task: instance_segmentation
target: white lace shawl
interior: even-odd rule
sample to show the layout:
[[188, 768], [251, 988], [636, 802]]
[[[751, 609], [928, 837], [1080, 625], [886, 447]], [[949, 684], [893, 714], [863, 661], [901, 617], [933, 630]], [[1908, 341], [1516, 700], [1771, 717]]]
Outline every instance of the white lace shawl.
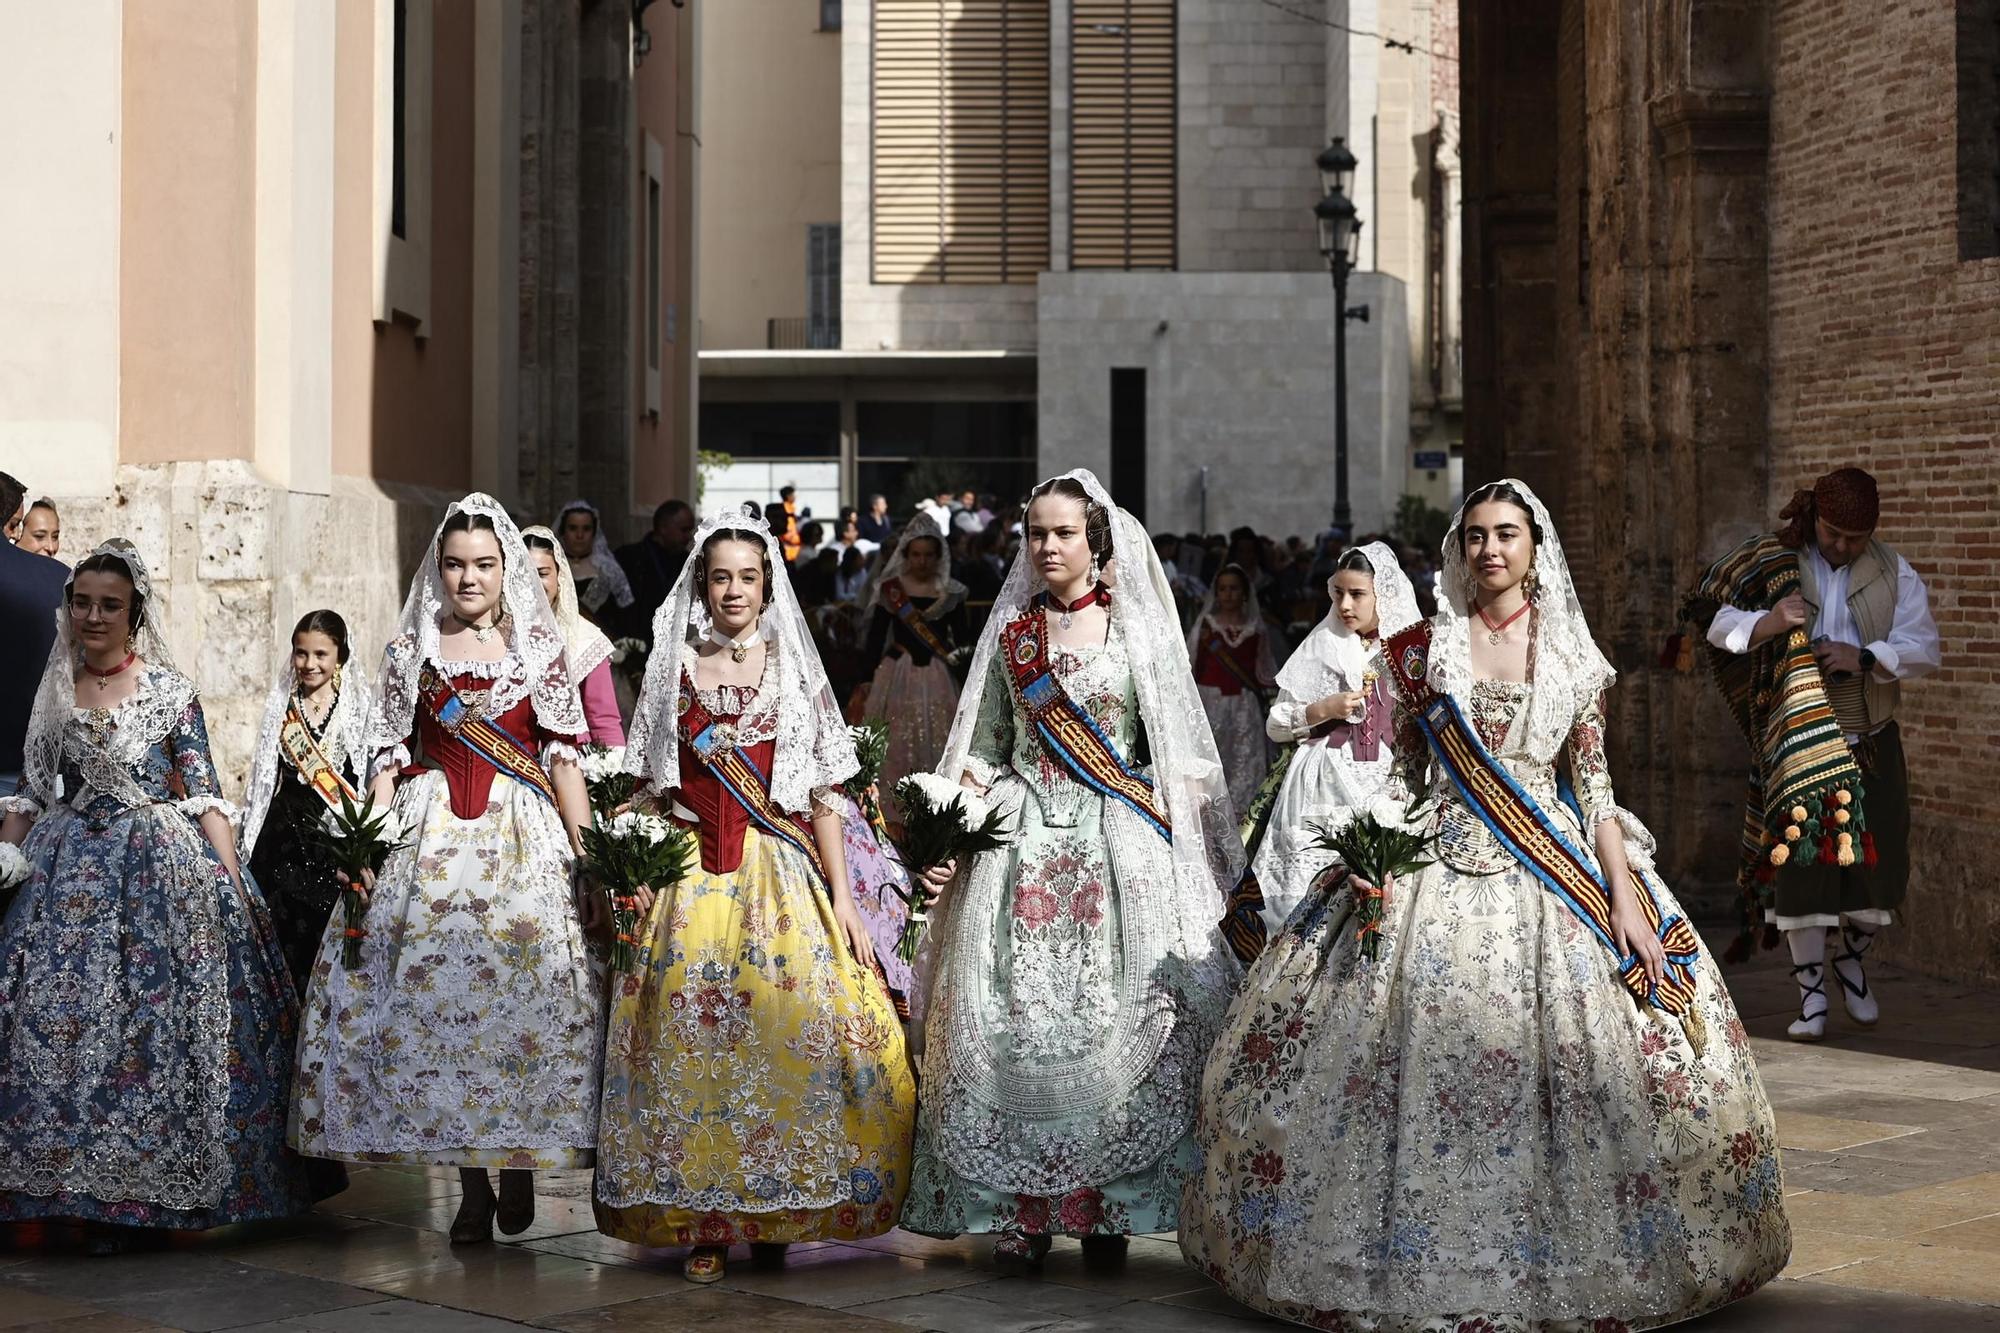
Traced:
[[[1276, 683], [1288, 697], [1308, 706], [1337, 692], [1360, 689], [1367, 664], [1375, 655], [1378, 647], [1346, 628], [1335, 607], [1312, 631], [1277, 673]], [[1377, 541], [1358, 548], [1373, 568], [1379, 631], [1380, 642], [1416, 623], [1421, 618], [1413, 587], [1391, 548]], [[1333, 578], [1327, 584], [1329, 597], [1335, 597]]]
[[[247, 862], [252, 853], [274, 795], [287, 770], [277, 742], [297, 685], [292, 663], [292, 639], [288, 636], [283, 643], [264, 709], [244, 803], [240, 811], [239, 855]], [[330, 762], [359, 788], [367, 781], [369, 723], [374, 701], [367, 678], [359, 663], [351, 660], [341, 667], [337, 698], [320, 735], [320, 746]]]
[[964, 600], [967, 591], [964, 585], [951, 578], [952, 557], [949, 541], [939, 530], [936, 522], [928, 513], [919, 513], [902, 530], [888, 559], [870, 581], [867, 607], [870, 612], [881, 603], [881, 590], [888, 582], [901, 576], [905, 563], [906, 548], [914, 540], [925, 538], [935, 541], [940, 550], [937, 566], [937, 577], [940, 593], [935, 603], [923, 613], [927, 619], [935, 619], [950, 613]]
[[[1236, 647], [1254, 632], [1262, 635], [1258, 650], [1257, 674], [1261, 680], [1269, 680], [1274, 676], [1275, 666], [1270, 627], [1265, 621], [1254, 582], [1246, 571], [1232, 562], [1224, 565], [1209, 586], [1186, 635], [1187, 650], [1191, 663], [1197, 663], [1206, 628], [1213, 628], [1230, 647]], [[1232, 625], [1217, 617], [1215, 585], [1220, 583], [1223, 573], [1231, 570], [1237, 572], [1247, 591], [1240, 621]]]
[[583, 617], [580, 612], [574, 577], [556, 533], [544, 525], [532, 525], [522, 529], [523, 539], [538, 538], [551, 544], [556, 562], [558, 593], [553, 609], [562, 628], [567, 647], [572, 678], [579, 687], [597, 667], [612, 655], [612, 643], [603, 631]]
[[426, 662], [442, 666], [439, 626], [447, 605], [439, 558], [445, 523], [461, 511], [491, 518], [503, 559], [502, 607], [511, 618], [508, 632], [513, 669], [495, 670], [486, 715], [498, 716], [530, 697], [538, 724], [557, 737], [574, 738], [589, 734], [575, 680], [569, 668], [566, 641], [515, 524], [497, 501], [476, 492], [449, 506], [413, 578], [395, 636], [387, 646], [368, 737], [370, 754], [379, 755], [399, 748], [413, 730], [420, 701], [419, 679]]
[[[1093, 500], [1112, 514], [1114, 592], [1111, 609], [1130, 652], [1142, 720], [1152, 759], [1152, 777], [1167, 803], [1179, 891], [1190, 913], [1211, 912], [1240, 875], [1245, 857], [1219, 755], [1193, 677], [1170, 588], [1149, 537], [1136, 518], [1115, 506], [1093, 473], [1082, 468], [1062, 475], [1081, 483]], [[965, 769], [983, 696], [1002, 631], [1021, 615], [1044, 585], [1024, 542], [996, 599], [970, 663], [966, 685], [937, 773], [956, 781]]]
[[705, 516], [695, 533], [688, 560], [653, 620], [653, 647], [627, 737], [624, 766], [654, 793], [663, 796], [680, 785], [678, 707], [685, 645], [698, 644], [712, 627], [705, 596], [693, 579], [708, 537], [723, 529], [747, 531], [762, 543], [773, 575], [769, 601], [758, 626], [768, 645], [762, 692], [777, 690], [777, 723], [771, 779], [773, 801], [790, 812], [811, 815], [813, 793], [840, 785], [859, 770], [858, 757], [788, 577], [778, 543], [761, 517], [748, 517], [739, 506]]
[[[558, 512], [557, 527], [559, 532], [563, 518], [572, 511], [590, 512], [594, 526], [594, 539], [590, 559], [596, 573], [583, 604], [594, 613], [608, 600], [622, 608], [631, 606], [635, 599], [627, 575], [613, 554], [604, 531], [600, 511], [589, 502], [579, 498], [564, 505]], [[565, 547], [558, 541], [557, 549], [565, 564], [569, 563]]]
[[[89, 555], [111, 554], [121, 558], [132, 573], [134, 589], [143, 605], [143, 624], [133, 638], [132, 650], [147, 666], [161, 672], [144, 700], [130, 703], [140, 713], [140, 720], [124, 719], [117, 748], [136, 762], [147, 746], [165, 736], [197, 693], [192, 683], [176, 669], [160, 628], [163, 608], [155, 596], [147, 564], [134, 545], [124, 538], [112, 538], [98, 545]], [[75, 677], [82, 660], [82, 650], [74, 635], [67, 604], [74, 581], [73, 573], [56, 612], [58, 630], [34, 703], [25, 740], [22, 791], [36, 793], [44, 802], [58, 799], [59, 775], [76, 708]], [[128, 773], [112, 794], [137, 805], [146, 799]], [[117, 784], [117, 774], [108, 770], [96, 776]]]
[[[1526, 484], [1511, 477], [1503, 480], [1525, 498], [1542, 535], [1531, 565], [1537, 582], [1533, 595], [1532, 694], [1528, 716], [1527, 749], [1539, 763], [1553, 763], [1569, 736], [1577, 715], [1596, 701], [1615, 679], [1615, 672], [1595, 643], [1579, 600], [1549, 511]], [[1429, 681], [1435, 690], [1452, 693], [1469, 708], [1473, 679], [1469, 656], [1474, 584], [1459, 541], [1466, 511], [1462, 505], [1443, 540], [1438, 610], [1429, 658]]]

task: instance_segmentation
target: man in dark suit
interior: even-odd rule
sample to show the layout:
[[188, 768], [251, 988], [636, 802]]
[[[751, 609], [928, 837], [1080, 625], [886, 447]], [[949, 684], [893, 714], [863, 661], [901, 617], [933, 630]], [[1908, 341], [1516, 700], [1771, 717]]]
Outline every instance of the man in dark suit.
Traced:
[[0, 796], [13, 795], [18, 785], [28, 724], [36, 695], [56, 634], [56, 617], [68, 580], [67, 566], [54, 559], [24, 551], [0, 541], [0, 632], [11, 647], [0, 655]]
[[625, 635], [650, 641], [653, 616], [668, 595], [681, 572], [696, 525], [694, 512], [686, 502], [672, 498], [657, 507], [651, 528], [640, 540], [619, 548], [615, 554], [631, 585], [634, 601], [625, 614], [630, 618], [622, 628]]

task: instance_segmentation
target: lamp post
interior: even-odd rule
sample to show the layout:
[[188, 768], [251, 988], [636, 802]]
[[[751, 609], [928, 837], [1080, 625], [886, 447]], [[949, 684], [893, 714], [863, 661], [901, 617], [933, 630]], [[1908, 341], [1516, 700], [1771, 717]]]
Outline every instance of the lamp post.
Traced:
[[1345, 188], [1359, 163], [1342, 138], [1337, 136], [1315, 159], [1326, 192], [1314, 209], [1321, 252], [1328, 262], [1336, 303], [1335, 395], [1336, 399], [1335, 442], [1336, 493], [1333, 523], [1346, 540], [1352, 536], [1352, 518], [1349, 494], [1347, 385], [1346, 380], [1346, 326], [1349, 319], [1368, 320], [1367, 305], [1349, 308], [1346, 303], [1348, 277], [1355, 267], [1362, 224]]

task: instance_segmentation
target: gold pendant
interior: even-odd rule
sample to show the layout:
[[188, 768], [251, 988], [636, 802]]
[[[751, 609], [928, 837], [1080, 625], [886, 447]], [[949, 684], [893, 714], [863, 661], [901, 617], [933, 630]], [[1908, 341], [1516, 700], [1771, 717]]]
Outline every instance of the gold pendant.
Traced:
[[749, 645], [732, 644], [730, 650], [733, 661], [741, 665], [746, 659]]
[[1502, 642], [1503, 635], [1498, 631], [1490, 631], [1488, 635], [1489, 643], [1496, 646]]

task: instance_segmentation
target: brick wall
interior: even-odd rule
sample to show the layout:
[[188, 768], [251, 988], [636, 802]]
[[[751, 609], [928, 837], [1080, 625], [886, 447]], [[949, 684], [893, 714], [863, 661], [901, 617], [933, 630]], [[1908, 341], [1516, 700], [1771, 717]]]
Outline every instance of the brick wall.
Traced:
[[2000, 978], [2000, 885], [1991, 872], [2000, 832], [2000, 598], [2000, 259], [1958, 260], [1953, 4], [1940, 0], [1885, 6], [1853, 0], [1788, 0], [1773, 7], [1769, 209], [1771, 512], [1782, 505], [1791, 488], [1838, 465], [1860, 464], [1876, 474], [1885, 491], [1881, 534], [1927, 579], [1944, 644], [1944, 670], [1906, 691], [1902, 714], [1914, 789], [1914, 862], [1906, 930], [1885, 935], [1884, 949], [1927, 970], [1965, 977]]

